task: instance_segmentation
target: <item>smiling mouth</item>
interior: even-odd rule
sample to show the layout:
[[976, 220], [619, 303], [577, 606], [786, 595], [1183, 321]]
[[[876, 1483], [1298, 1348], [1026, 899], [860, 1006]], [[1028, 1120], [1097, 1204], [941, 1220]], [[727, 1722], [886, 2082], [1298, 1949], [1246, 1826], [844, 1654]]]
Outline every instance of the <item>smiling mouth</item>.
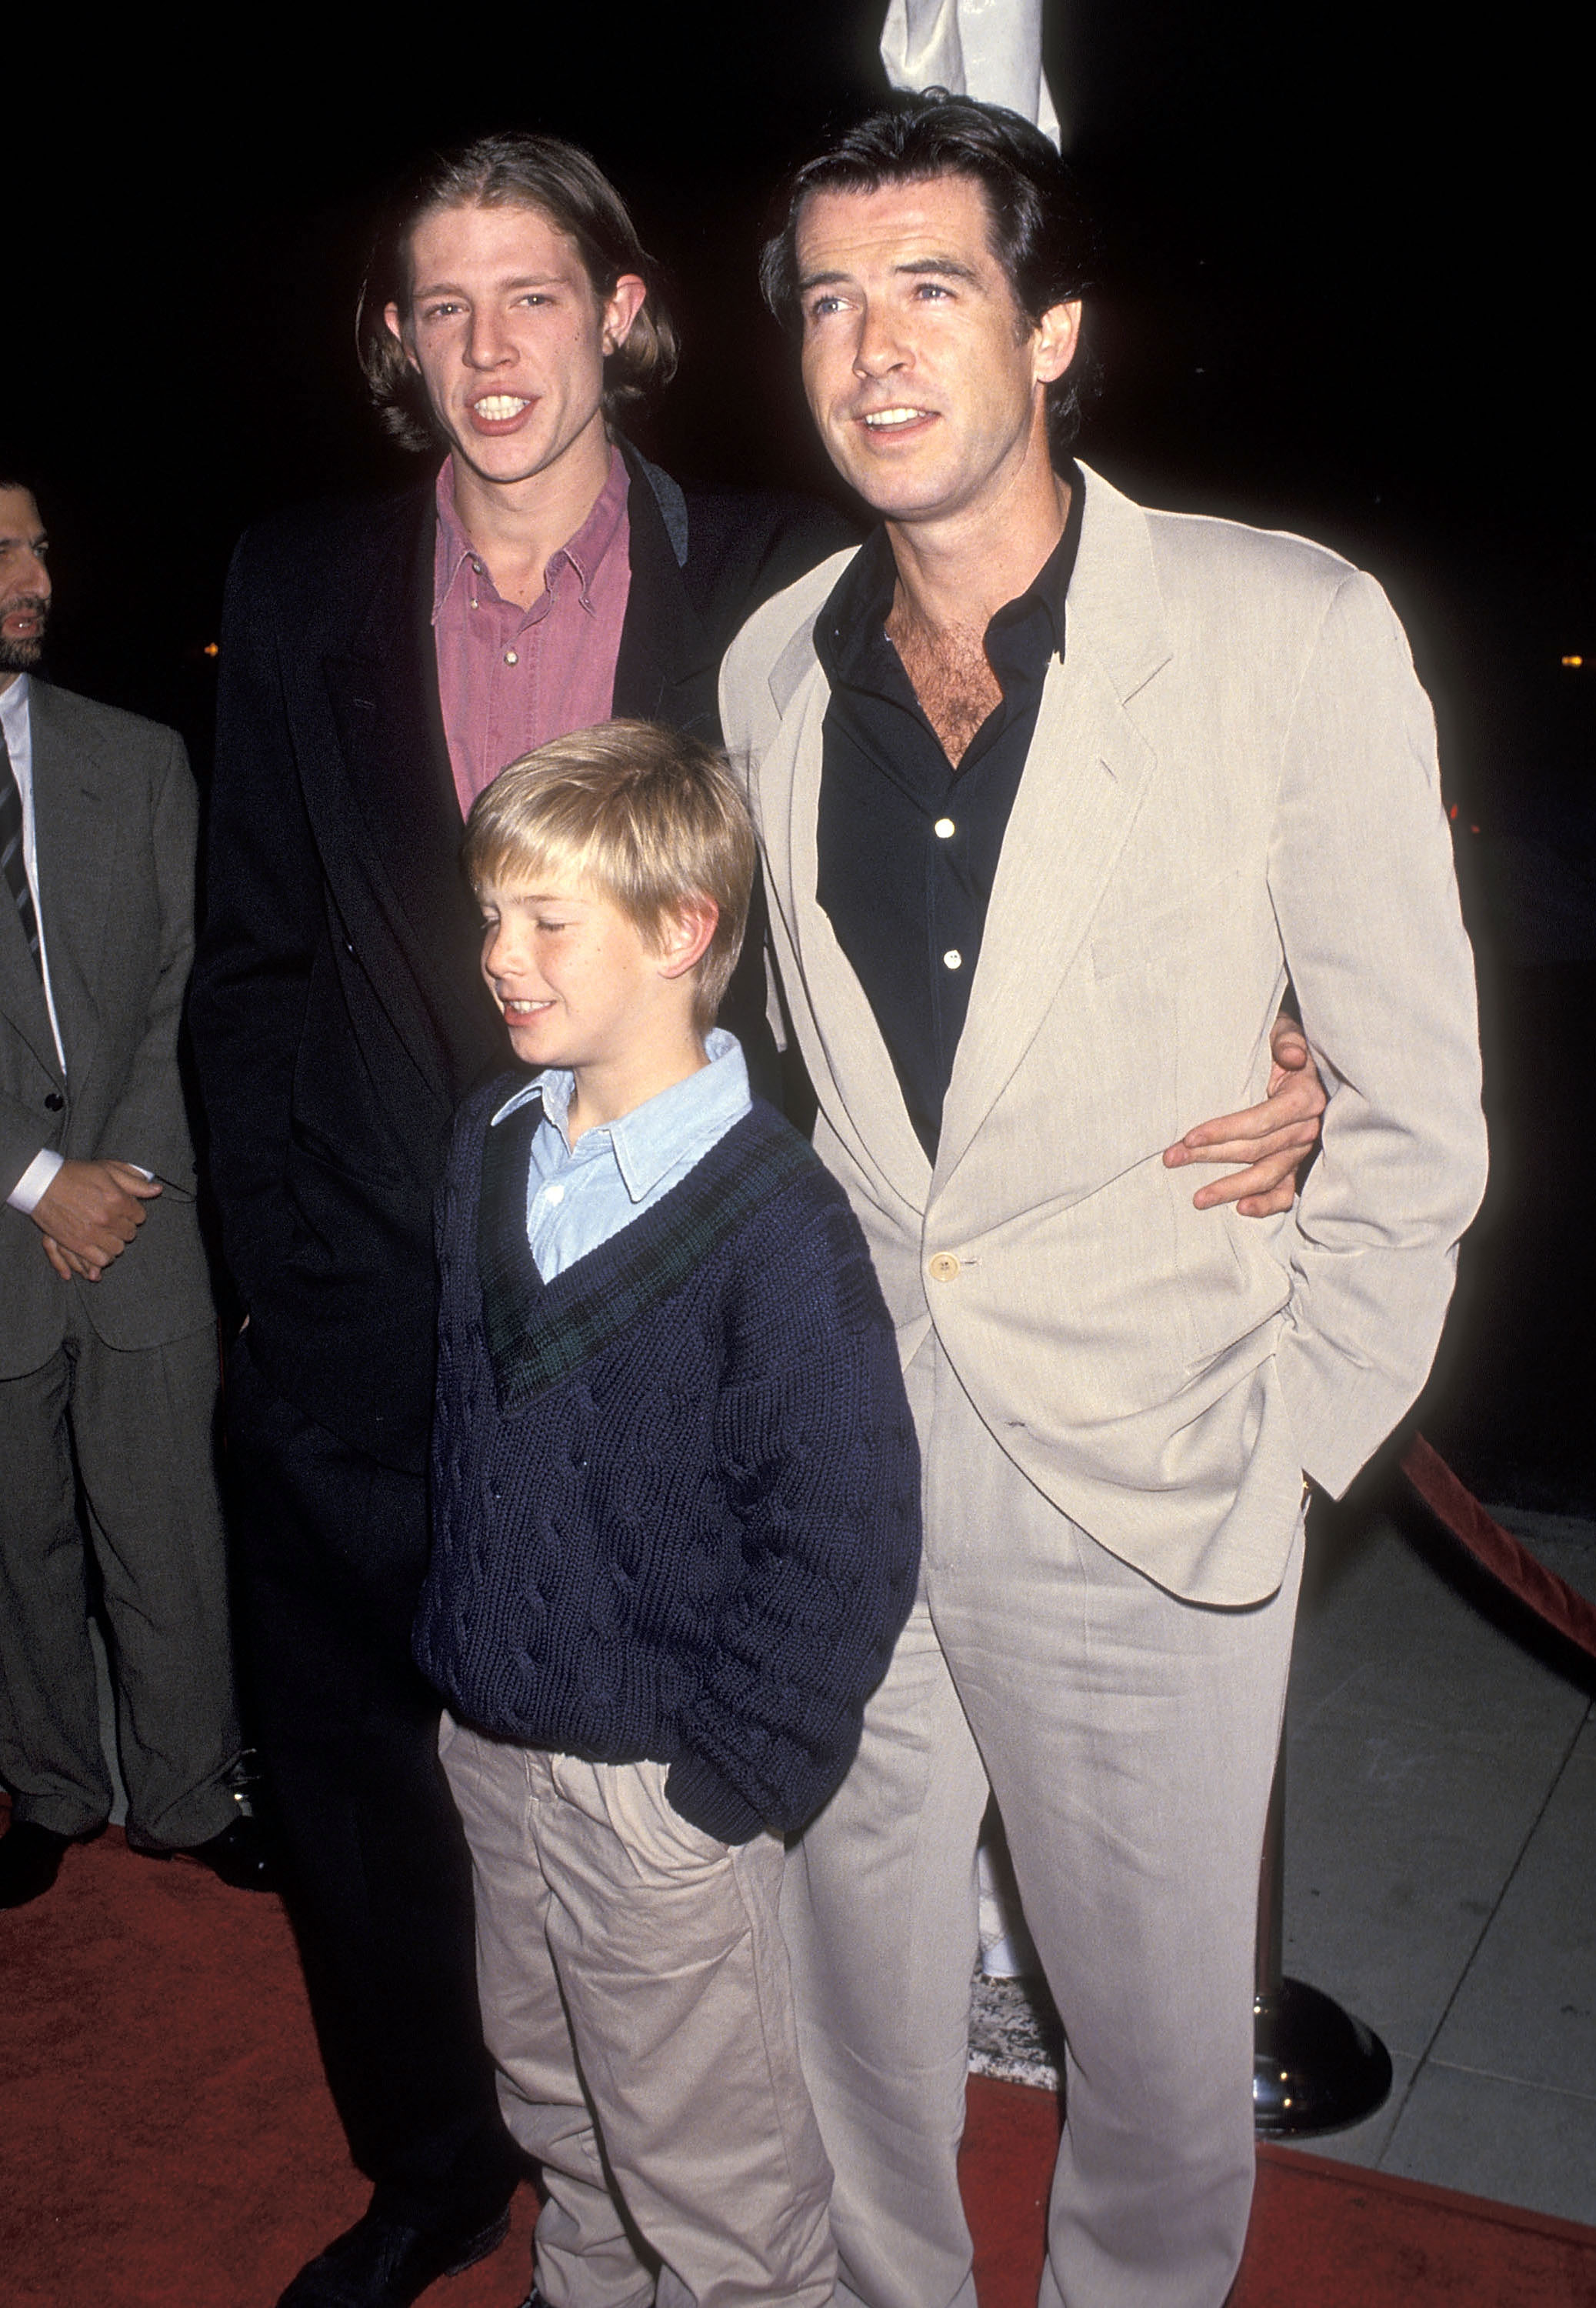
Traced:
[[501, 997], [501, 1006], [507, 1020], [523, 1020], [539, 1014], [552, 1008], [553, 1003], [548, 1000], [536, 1001]]
[[886, 433], [899, 429], [931, 417], [934, 412], [916, 407], [898, 406], [864, 413], [859, 421], [873, 433]]
[[485, 395], [468, 404], [473, 420], [481, 424], [496, 425], [518, 419], [531, 404], [530, 398], [504, 393]]

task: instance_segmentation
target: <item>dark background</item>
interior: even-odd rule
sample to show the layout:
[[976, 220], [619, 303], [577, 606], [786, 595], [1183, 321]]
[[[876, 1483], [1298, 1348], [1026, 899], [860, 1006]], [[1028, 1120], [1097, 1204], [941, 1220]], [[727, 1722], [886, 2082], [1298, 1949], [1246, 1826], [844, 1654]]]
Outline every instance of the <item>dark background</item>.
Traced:
[[[1430, 1434], [1489, 1499], [1588, 1515], [1596, 1504], [1596, 1359], [1586, 1341], [1596, 1001], [1596, 512], [1584, 357], [1575, 355], [1590, 287], [1589, 70], [1559, 12], [1498, 11], [1475, 33], [1437, 11], [1077, 0], [1050, 10], [1047, 61], [1071, 152], [1105, 232], [1103, 285], [1092, 318], [1104, 382], [1083, 444], [1087, 458], [1146, 500], [1304, 530], [1376, 571], [1396, 601], [1437, 711], [1466, 907], [1480, 953], [1496, 1168], [1424, 1417]], [[682, 477], [831, 487], [802, 413], [789, 351], [759, 309], [751, 278], [760, 217], [780, 169], [883, 84], [875, 51], [884, 0], [789, 8], [441, 12], [433, 42], [372, 14], [139, 24], [136, 35], [8, 27], [4, 128], [7, 306], [0, 375], [0, 458], [37, 470], [56, 547], [56, 677], [179, 725], [206, 768], [219, 590], [232, 539], [252, 517], [299, 496], [399, 483], [415, 469], [375, 434], [352, 356], [351, 317], [374, 194], [415, 147], [510, 124], [556, 130], [588, 145], [622, 187], [669, 275], [687, 346], [680, 378], [642, 443]]]

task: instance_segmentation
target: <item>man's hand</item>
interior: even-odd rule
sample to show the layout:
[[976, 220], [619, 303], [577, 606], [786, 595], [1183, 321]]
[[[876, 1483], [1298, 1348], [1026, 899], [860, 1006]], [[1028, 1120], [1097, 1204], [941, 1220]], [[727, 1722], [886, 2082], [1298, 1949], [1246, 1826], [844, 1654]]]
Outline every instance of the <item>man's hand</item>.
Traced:
[[1240, 1215], [1259, 1217], [1289, 1210], [1295, 1196], [1297, 1173], [1318, 1139], [1320, 1116], [1328, 1102], [1300, 1025], [1283, 1010], [1271, 1030], [1272, 1068], [1265, 1102], [1239, 1113], [1198, 1124], [1163, 1154], [1166, 1167], [1192, 1163], [1240, 1162], [1248, 1167], [1202, 1187], [1192, 1198], [1198, 1210], [1235, 1201]]
[[53, 1269], [64, 1279], [73, 1273], [95, 1282], [133, 1238], [145, 1218], [144, 1201], [162, 1193], [161, 1185], [123, 1161], [64, 1161], [30, 1214], [45, 1237], [44, 1249]]

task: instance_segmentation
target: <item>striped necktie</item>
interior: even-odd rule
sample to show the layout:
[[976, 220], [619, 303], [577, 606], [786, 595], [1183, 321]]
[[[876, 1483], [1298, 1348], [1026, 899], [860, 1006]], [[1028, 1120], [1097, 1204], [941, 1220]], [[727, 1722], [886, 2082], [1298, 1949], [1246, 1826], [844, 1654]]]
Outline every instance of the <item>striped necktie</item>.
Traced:
[[20, 788], [11, 761], [4, 730], [0, 728], [0, 869], [17, 910], [31, 955], [42, 978], [42, 965], [38, 919], [26, 871], [23, 852], [23, 805]]

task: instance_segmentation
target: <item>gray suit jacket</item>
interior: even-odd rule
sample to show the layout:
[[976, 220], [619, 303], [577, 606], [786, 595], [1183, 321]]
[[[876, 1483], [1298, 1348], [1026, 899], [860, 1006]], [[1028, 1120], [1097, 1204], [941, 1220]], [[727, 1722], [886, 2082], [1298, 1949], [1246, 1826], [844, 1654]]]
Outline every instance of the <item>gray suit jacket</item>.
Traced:
[[190, 1333], [213, 1320], [208, 1273], [194, 1208], [195, 1163], [177, 1068], [176, 1040], [192, 956], [197, 799], [181, 741], [173, 731], [56, 688], [34, 676], [30, 681], [35, 812], [42, 926], [69, 1071], [63, 1081], [39, 978], [13, 907], [0, 905], [0, 1175], [9, 1187], [44, 1146], [73, 1158], [118, 1158], [150, 1168], [164, 1184], [135, 1239], [96, 1284], [63, 1283], [48, 1266], [33, 1219], [0, 1205], [0, 1378], [38, 1368], [61, 1343], [74, 1292], [96, 1332], [122, 1350], [151, 1346]]
[[[1090, 470], [1063, 665], [1054, 664], [1003, 849], [933, 1172], [913, 1132], [873, 1013], [816, 900], [816, 822], [827, 685], [810, 633], [845, 560], [840, 555], [759, 610], [731, 649], [721, 680], [724, 729], [745, 771], [767, 860], [773, 938], [791, 1016], [820, 1103], [815, 1143], [851, 1193], [909, 1358], [931, 1324], [991, 1430], [1039, 1487], [1105, 1546], [1177, 1594], [1239, 1605], [1273, 1591], [1291, 1537], [1303, 1469], [1337, 1495], [1413, 1400], [1430, 1365], [1454, 1279], [1456, 1243], [1477, 1207], [1486, 1174], [1473, 985], [1436, 765], [1433, 719], [1394, 613], [1375, 581], [1302, 539], [1140, 509]], [[1160, 1152], [1194, 1122], [1260, 1098], [1269, 1071], [1268, 1031], [1289, 973], [1331, 1094], [1321, 1155], [1292, 1213], [1269, 1222], [1192, 1210], [1193, 1173], [1163, 1169]]]

